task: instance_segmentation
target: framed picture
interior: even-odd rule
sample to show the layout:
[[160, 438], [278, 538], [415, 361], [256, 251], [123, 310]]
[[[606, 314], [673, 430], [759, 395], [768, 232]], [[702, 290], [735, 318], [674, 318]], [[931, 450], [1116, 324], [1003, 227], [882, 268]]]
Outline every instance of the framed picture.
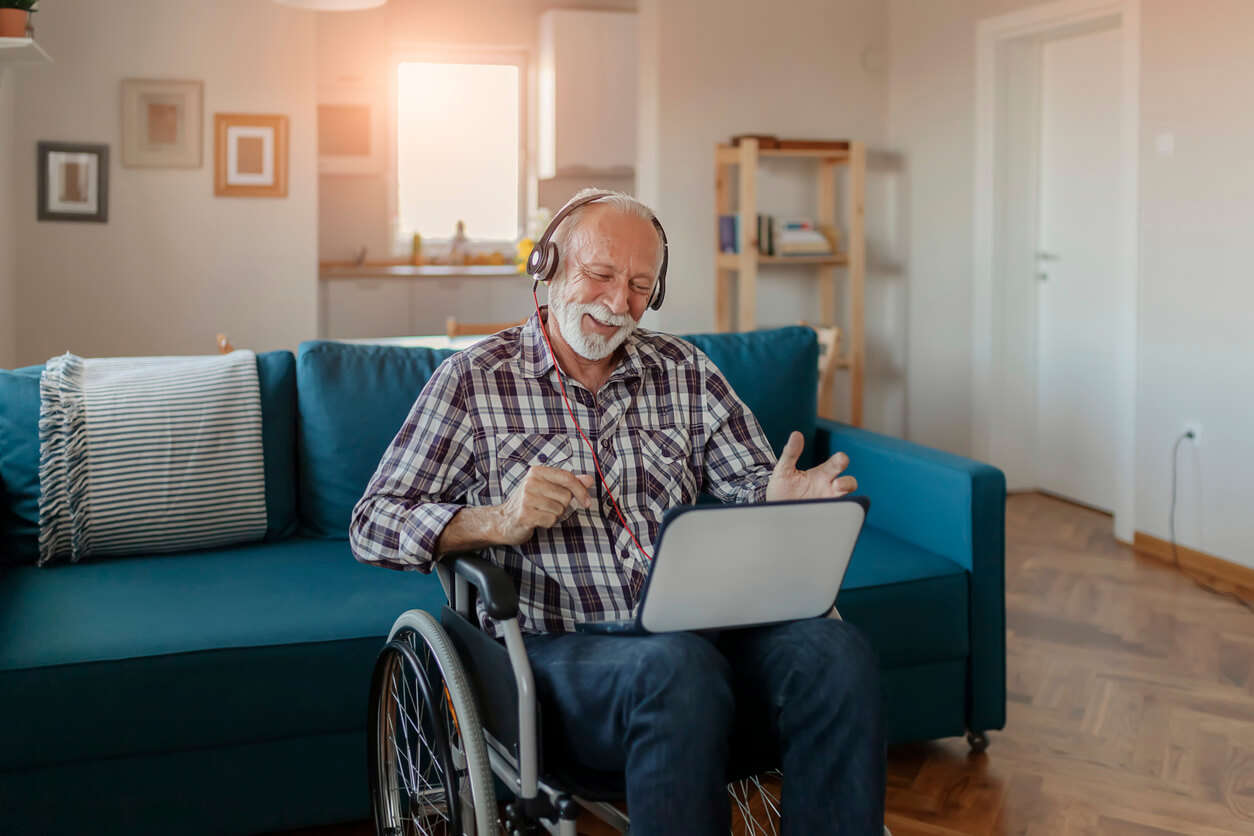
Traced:
[[228, 114], [215, 114], [215, 195], [247, 197], [286, 197], [288, 188], [288, 118], [280, 115]]
[[127, 79], [122, 82], [122, 163], [124, 167], [199, 168], [203, 161], [203, 82], [193, 81]]
[[63, 220], [68, 221], [107, 222], [109, 151], [108, 145], [53, 142], [40, 141], [37, 145], [38, 186], [37, 195], [37, 219], [41, 221]]
[[362, 85], [337, 84], [320, 86], [318, 93], [318, 148], [320, 173], [335, 174], [376, 174], [383, 172], [385, 155], [384, 96], [381, 90]]

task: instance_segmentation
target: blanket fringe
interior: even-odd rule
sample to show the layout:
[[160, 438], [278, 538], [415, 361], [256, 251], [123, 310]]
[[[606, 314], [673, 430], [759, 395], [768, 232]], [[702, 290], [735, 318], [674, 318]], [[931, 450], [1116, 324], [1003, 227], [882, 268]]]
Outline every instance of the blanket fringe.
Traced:
[[76, 562], [84, 552], [77, 533], [81, 524], [86, 521], [88, 486], [86, 419], [82, 386], [82, 359], [68, 353], [48, 362], [41, 376], [41, 412], [39, 422], [40, 446], [40, 506], [39, 567], [66, 556]]

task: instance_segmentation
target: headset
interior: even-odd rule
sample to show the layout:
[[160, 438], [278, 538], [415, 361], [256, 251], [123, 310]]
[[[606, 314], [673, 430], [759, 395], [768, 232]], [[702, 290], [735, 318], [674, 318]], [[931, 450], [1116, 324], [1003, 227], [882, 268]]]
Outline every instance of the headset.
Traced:
[[[599, 192], [569, 202], [553, 217], [540, 238], [533, 247], [527, 259], [527, 273], [534, 281], [547, 284], [555, 277], [558, 266], [559, 258], [557, 247], [551, 239], [561, 222], [577, 210], [591, 203], [614, 196], [611, 192]], [[648, 305], [648, 309], [659, 310], [663, 303], [666, 291], [666, 278], [668, 262], [668, 242], [665, 231], [657, 217], [651, 214], [651, 222], [659, 234], [663, 249], [663, 257], [656, 284]]]
[[[617, 514], [619, 520], [639, 551], [651, 562], [653, 557], [641, 544], [632, 531], [602, 473], [595, 447], [582, 430], [570, 404], [564, 385], [564, 375], [551, 344], [544, 319], [540, 315], [537, 287], [539, 283], [550, 283], [556, 274], [559, 258], [557, 247], [550, 239], [563, 220], [576, 210], [586, 205], [613, 196], [608, 192], [600, 192], [571, 201], [556, 214], [532, 249], [527, 260], [527, 271], [533, 280], [533, 295], [540, 329], [553, 360], [563, 400], [578, 433], [591, 452], [597, 475]], [[653, 310], [659, 310], [665, 297], [665, 280], [668, 262], [668, 243], [664, 229], [656, 217], [651, 215], [652, 224], [658, 232], [663, 246], [663, 257], [658, 277], [647, 307]], [[638, 594], [638, 585], [632, 594]]]

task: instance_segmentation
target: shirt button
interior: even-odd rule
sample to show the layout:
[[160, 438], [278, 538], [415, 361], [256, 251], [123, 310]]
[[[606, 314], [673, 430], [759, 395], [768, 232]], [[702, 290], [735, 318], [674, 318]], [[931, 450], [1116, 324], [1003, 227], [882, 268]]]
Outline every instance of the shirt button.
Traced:
[[547, 454], [540, 454], [537, 458], [539, 462], [543, 463], [548, 461], [547, 460]]
[[611, 450], [612, 444], [611, 439], [604, 439], [602, 442], [602, 447], [607, 451]]

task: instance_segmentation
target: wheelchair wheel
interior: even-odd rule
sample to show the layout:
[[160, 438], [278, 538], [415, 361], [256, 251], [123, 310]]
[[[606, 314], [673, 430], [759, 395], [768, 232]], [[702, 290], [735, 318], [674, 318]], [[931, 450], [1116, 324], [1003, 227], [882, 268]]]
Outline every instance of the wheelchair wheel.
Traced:
[[727, 787], [732, 806], [732, 825], [731, 832], [733, 836], [779, 836], [781, 824], [780, 795], [781, 772], [775, 771], [729, 783]]
[[377, 661], [372, 679], [368, 728], [368, 768], [373, 815], [378, 836], [493, 836], [499, 833], [494, 784], [475, 701], [462, 668], [439, 623], [426, 611], [410, 610], [398, 618]]

